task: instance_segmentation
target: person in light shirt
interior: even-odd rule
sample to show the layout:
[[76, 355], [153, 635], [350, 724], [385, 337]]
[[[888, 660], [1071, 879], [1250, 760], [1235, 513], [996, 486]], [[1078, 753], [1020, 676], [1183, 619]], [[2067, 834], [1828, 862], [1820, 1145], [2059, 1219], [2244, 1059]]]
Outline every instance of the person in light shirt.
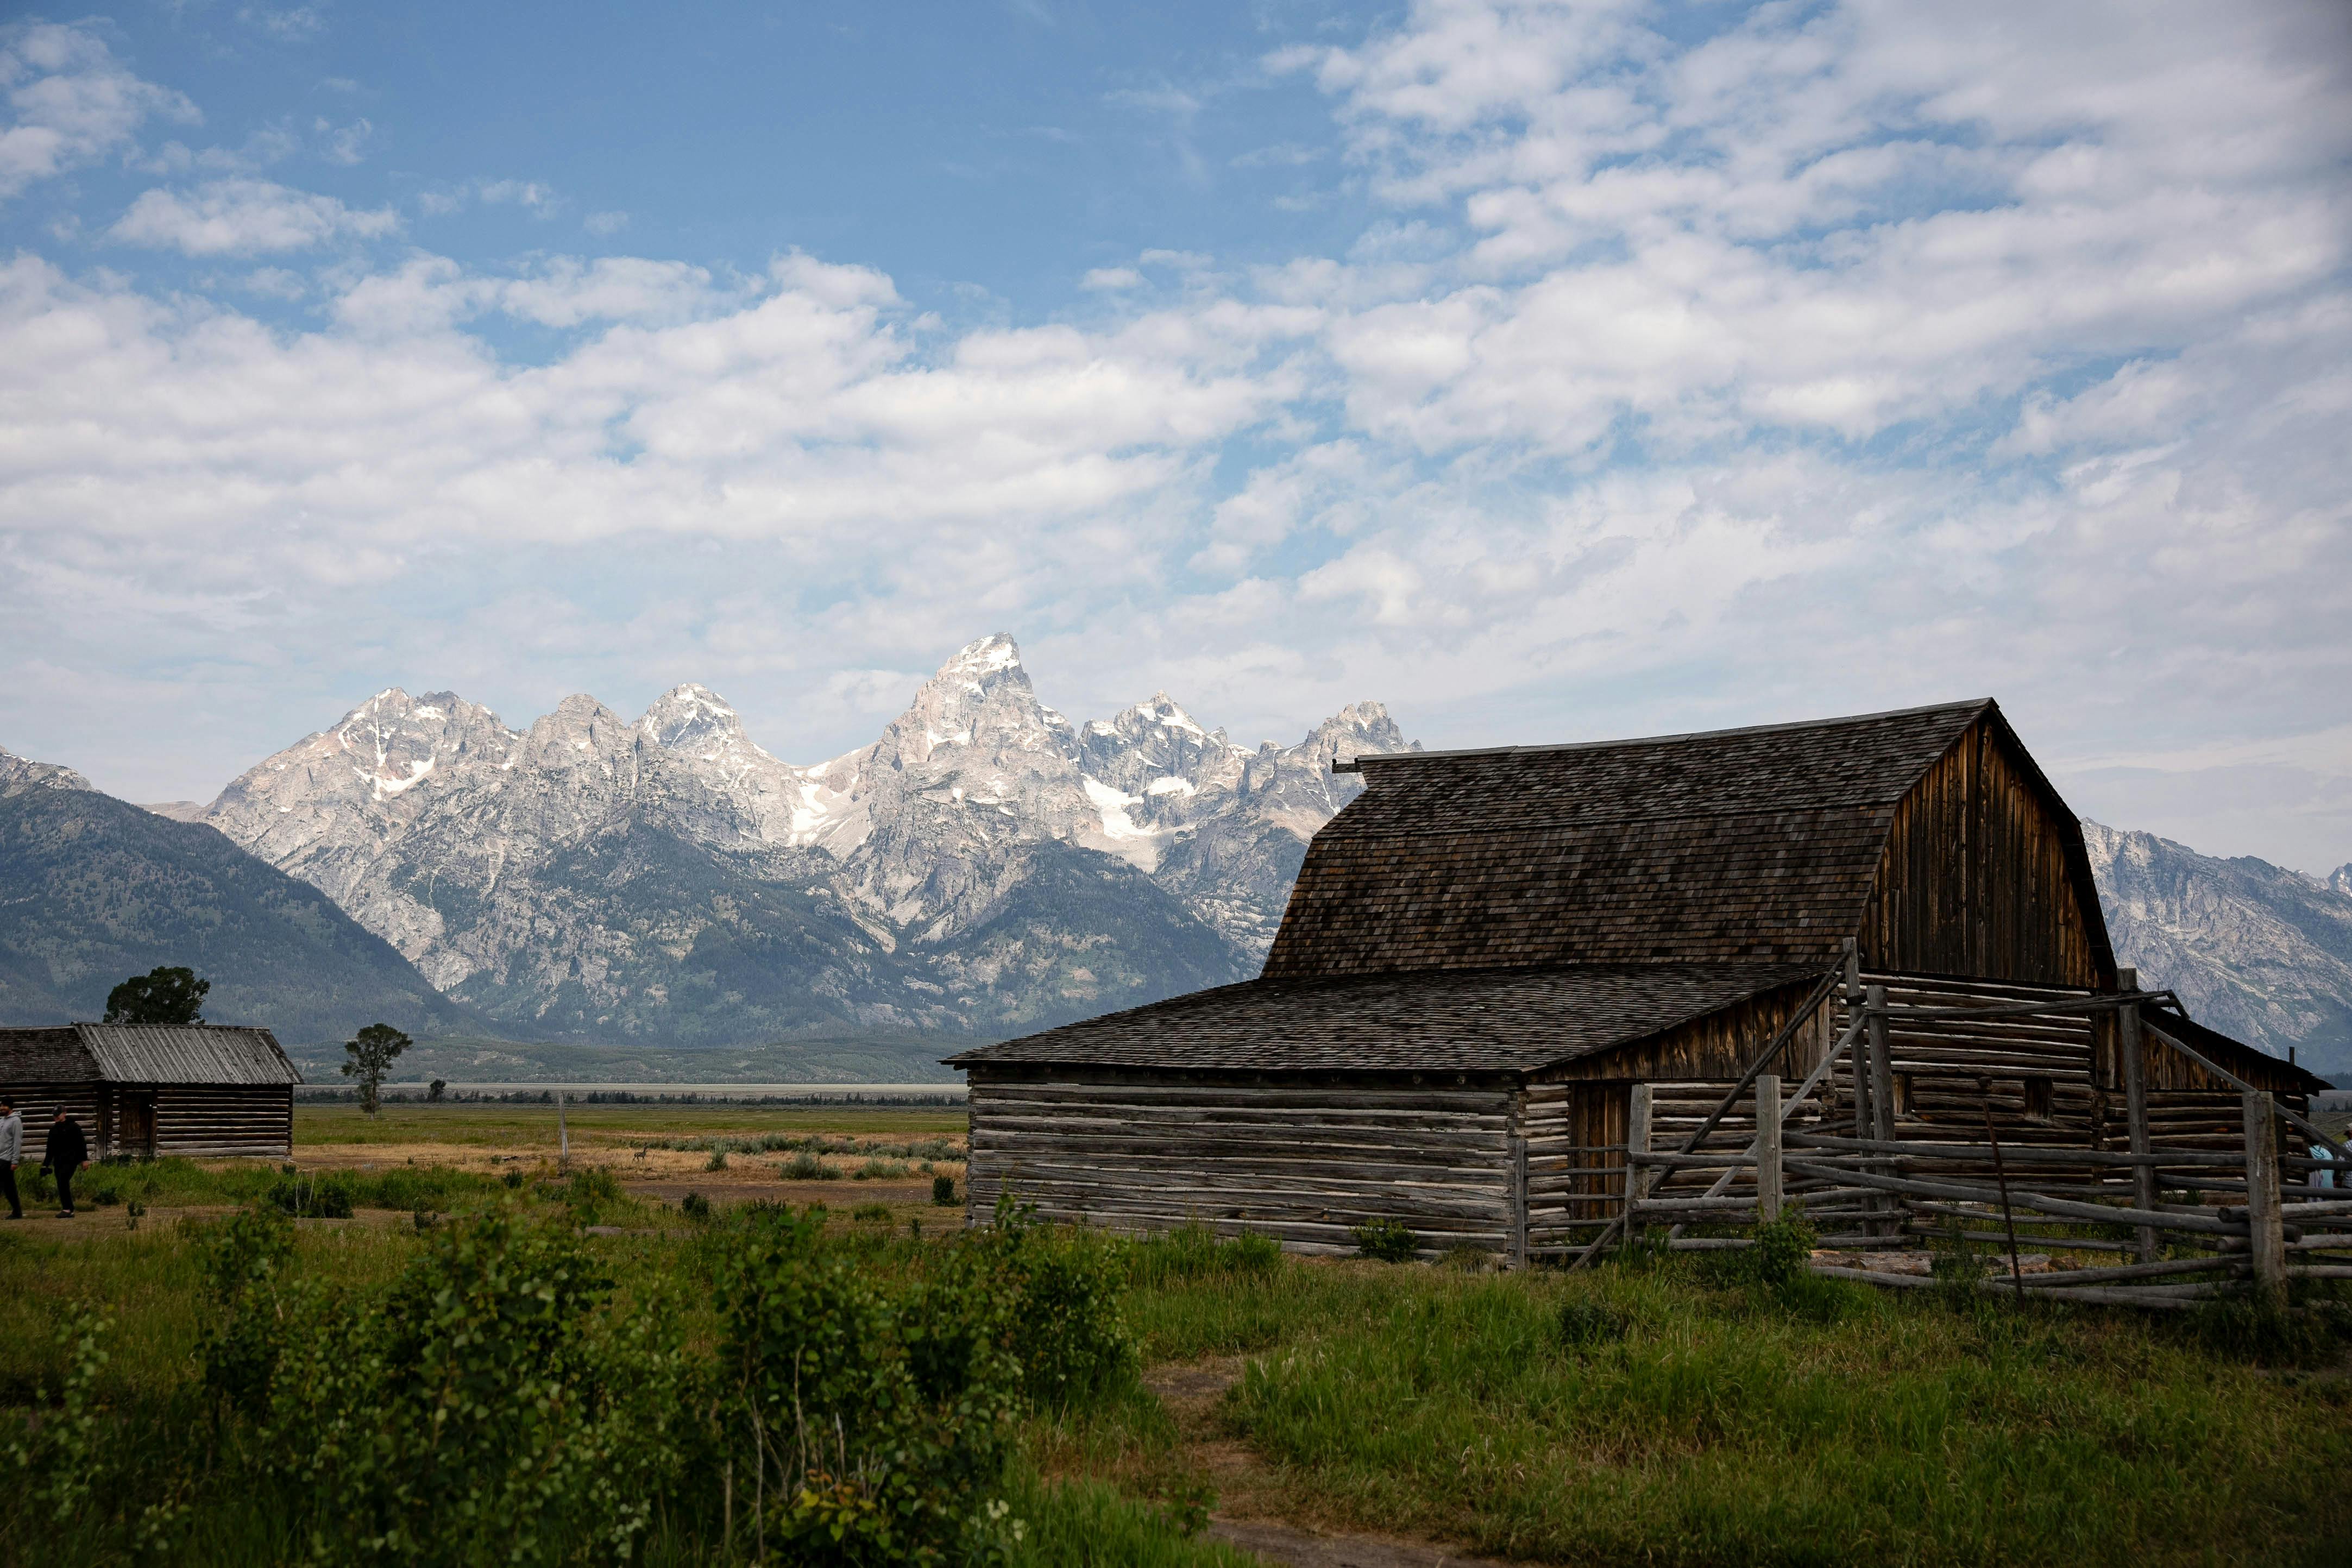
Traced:
[[22, 1155], [23, 1123], [12, 1098], [0, 1095], [0, 1194], [5, 1194], [10, 1208], [9, 1219], [21, 1220], [24, 1215], [16, 1178], [16, 1166]]

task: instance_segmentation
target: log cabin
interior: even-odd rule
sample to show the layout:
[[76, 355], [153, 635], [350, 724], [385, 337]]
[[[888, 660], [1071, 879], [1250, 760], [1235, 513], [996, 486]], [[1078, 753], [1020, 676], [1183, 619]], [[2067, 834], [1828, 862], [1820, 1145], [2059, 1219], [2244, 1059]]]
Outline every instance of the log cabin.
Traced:
[[42, 1158], [49, 1123], [59, 1104], [81, 1124], [94, 1158], [249, 1155], [284, 1157], [291, 1153], [291, 1088], [301, 1077], [267, 1029], [206, 1025], [163, 1028], [79, 1023], [58, 1027], [0, 1029], [0, 1091], [11, 1096], [24, 1119], [26, 1160]]
[[[2116, 1011], [2081, 1006], [2120, 984], [2078, 823], [1990, 699], [1836, 719], [1613, 742], [1362, 756], [1334, 767], [1360, 773], [1366, 789], [1313, 838], [1261, 976], [950, 1057], [970, 1082], [969, 1222], [982, 1224], [1006, 1188], [1047, 1218], [1140, 1232], [1191, 1223], [1266, 1233], [1298, 1251], [1349, 1251], [1357, 1226], [1402, 1221], [1427, 1253], [1464, 1247], [1519, 1261], [1563, 1255], [1619, 1209], [1632, 1087], [1642, 1083], [1659, 1134], [1696, 1128], [1779, 1034], [1791, 1078], [1818, 1066], [1870, 984], [1888, 994], [1895, 1118], [1903, 1137], [1975, 1138], [1989, 1113], [2012, 1143], [2119, 1147], [2127, 1069]], [[2150, 1117], [2169, 1139], [2218, 1147], [2242, 1141], [2236, 1088], [2165, 1050], [2167, 1019], [2214, 1063], [2300, 1110], [2319, 1080], [2195, 1024], [2158, 996], [2135, 1042]], [[1900, 1012], [2037, 1002], [2062, 1011], [1906, 1025]], [[1853, 1071], [1839, 1066], [1811, 1113], [1834, 1124], [1858, 1103]], [[1736, 1103], [1717, 1136], [1753, 1136], [1753, 1107]]]

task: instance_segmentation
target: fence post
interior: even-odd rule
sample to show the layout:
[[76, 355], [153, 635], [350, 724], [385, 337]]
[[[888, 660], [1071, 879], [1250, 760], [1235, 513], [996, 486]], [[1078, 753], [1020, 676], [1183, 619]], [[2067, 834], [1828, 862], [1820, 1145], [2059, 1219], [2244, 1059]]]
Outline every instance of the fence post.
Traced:
[[1528, 1244], [1528, 1140], [1523, 1127], [1513, 1132], [1510, 1137], [1512, 1160], [1511, 1223], [1511, 1261], [1515, 1267], [1525, 1268], [1529, 1264]]
[[[2150, 1152], [2145, 1061], [2143, 1058], [2138, 1005], [2131, 1002], [2117, 1009], [2116, 1017], [2118, 1052], [2126, 1092], [2128, 1147], [2132, 1155], [2144, 1156]], [[2144, 1211], [2154, 1211], [2157, 1198], [2157, 1174], [2153, 1165], [2136, 1165], [2133, 1168], [2134, 1206]], [[2139, 1262], [2153, 1261], [2158, 1246], [2156, 1228], [2143, 1225], [2137, 1229], [2137, 1253]], [[2118, 988], [2128, 994], [2139, 989], [2136, 967], [2118, 967]]]
[[1635, 1155], [1647, 1154], [1652, 1148], [1653, 1092], [1649, 1082], [1637, 1082], [1632, 1086], [1629, 1102], [1627, 1145], [1628, 1148], [1626, 1184], [1626, 1228], [1629, 1240], [1639, 1239], [1642, 1228], [1634, 1212], [1634, 1205], [1646, 1197], [1652, 1177], [1651, 1168], [1635, 1163]]
[[1759, 1218], [1761, 1223], [1772, 1223], [1780, 1218], [1783, 1202], [1783, 1177], [1780, 1111], [1780, 1078], [1776, 1074], [1759, 1074], [1754, 1085], [1757, 1123], [1757, 1177]]
[[2275, 1109], [2272, 1093], [2251, 1090], [2242, 1095], [2251, 1258], [2257, 1293], [2273, 1307], [2284, 1306], [2286, 1295], [2285, 1261]]
[[[1881, 1142], [1892, 1142], [1895, 1134], [1891, 1051], [1886, 1027], [1887, 994], [1884, 986], [1872, 985], [1865, 991], [1866, 1030], [1871, 1085], [1871, 1137]], [[1888, 1194], [1873, 1199], [1873, 1207], [1898, 1215], [1904, 1210], [1903, 1201]], [[1873, 1228], [1881, 1235], [1899, 1234], [1900, 1219]], [[1895, 1175], [1893, 1161], [1881, 1161], [1876, 1167], [1882, 1175]]]
[[[1848, 1052], [1847, 1067], [1853, 1099], [1852, 1114], [1853, 1136], [1858, 1139], [1872, 1136], [1866, 1092], [1864, 1066], [1865, 1051], [1860, 1048]], [[1861, 1008], [1864, 1000], [1864, 992], [1860, 980], [1858, 946], [1854, 937], [1843, 938], [1844, 981], [1844, 998], [1849, 1014]]]

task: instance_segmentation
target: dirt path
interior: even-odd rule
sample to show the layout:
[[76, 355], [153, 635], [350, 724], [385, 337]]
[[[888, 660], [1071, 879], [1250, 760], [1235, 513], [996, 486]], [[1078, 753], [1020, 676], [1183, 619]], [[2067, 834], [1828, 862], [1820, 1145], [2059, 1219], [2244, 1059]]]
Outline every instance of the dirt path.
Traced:
[[1248, 1446], [1226, 1435], [1216, 1415], [1226, 1393], [1241, 1378], [1243, 1357], [1219, 1357], [1195, 1363], [1166, 1364], [1148, 1371], [1143, 1380], [1160, 1398], [1178, 1426], [1186, 1454], [1217, 1490], [1220, 1506], [1212, 1515], [1206, 1534], [1265, 1561], [1296, 1568], [1510, 1568], [1500, 1561], [1470, 1555], [1444, 1543], [1395, 1536], [1318, 1531], [1286, 1523], [1276, 1517], [1277, 1500], [1269, 1479]]

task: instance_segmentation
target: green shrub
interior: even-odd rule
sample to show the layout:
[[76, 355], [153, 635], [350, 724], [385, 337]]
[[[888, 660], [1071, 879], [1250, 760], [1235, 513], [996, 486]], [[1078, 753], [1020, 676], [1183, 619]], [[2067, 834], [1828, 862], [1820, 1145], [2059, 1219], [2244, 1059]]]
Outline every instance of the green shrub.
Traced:
[[697, 1192], [689, 1192], [682, 1198], [680, 1206], [682, 1212], [688, 1220], [699, 1223], [708, 1222], [712, 1217], [712, 1207], [708, 1199]]
[[[581, 1556], [626, 1556], [691, 1458], [690, 1410], [701, 1402], [672, 1314], [640, 1302], [625, 1314], [606, 1310], [611, 1283], [571, 1239], [492, 1213], [435, 1230], [422, 1256], [383, 1294], [333, 1291], [309, 1281], [276, 1281], [266, 1270], [247, 1276], [247, 1298], [267, 1302], [274, 1339], [263, 1375], [243, 1386], [238, 1404], [254, 1421], [255, 1460], [299, 1514], [299, 1534], [318, 1560], [453, 1563], [559, 1562]], [[222, 1243], [224, 1260], [266, 1252], [240, 1238]]]
[[780, 1166], [780, 1173], [784, 1179], [798, 1180], [823, 1180], [838, 1179], [840, 1173], [814, 1154], [803, 1150]]
[[711, 1152], [706, 1164], [706, 1171], [716, 1172], [726, 1170], [728, 1164], [728, 1151], [723, 1148], [718, 1148]]
[[629, 1199], [618, 1178], [608, 1166], [582, 1166], [573, 1173], [562, 1195], [562, 1200], [581, 1223], [593, 1223], [613, 1210], [625, 1206]]
[[520, 1170], [510, 1169], [502, 1174], [500, 1179], [503, 1185], [510, 1190], [520, 1189], [524, 1182], [524, 1176]]
[[956, 1184], [952, 1176], [942, 1174], [933, 1176], [931, 1200], [934, 1205], [944, 1207], [953, 1206], [958, 1202]]
[[1779, 1219], [1759, 1226], [1754, 1234], [1754, 1245], [1747, 1253], [1757, 1279], [1772, 1287], [1784, 1287], [1807, 1270], [1817, 1240], [1815, 1230], [1800, 1208], [1786, 1208]]
[[782, 1550], [791, 1562], [862, 1565], [985, 1561], [1002, 1554], [1012, 1529], [1001, 1491], [1012, 1439], [1019, 1367], [1005, 1350], [1011, 1303], [1001, 1280], [966, 1260], [949, 1268], [948, 1277], [892, 1285], [825, 1244], [817, 1220], [772, 1208], [751, 1217], [719, 1263], [717, 1294], [729, 1414], [725, 1427], [737, 1500], [752, 1500], [754, 1551]]
[[908, 1174], [908, 1167], [902, 1162], [870, 1158], [852, 1173], [854, 1179], [861, 1180], [902, 1178]]
[[891, 1209], [885, 1204], [877, 1202], [859, 1205], [853, 1209], [852, 1216], [854, 1221], [864, 1223], [889, 1223], [892, 1218]]
[[1022, 1390], [1035, 1407], [1057, 1411], [1079, 1407], [1133, 1377], [1139, 1355], [1123, 1317], [1126, 1274], [1118, 1243], [1092, 1232], [1039, 1225], [1006, 1199], [1001, 1200], [990, 1228], [970, 1234], [958, 1257], [977, 1266], [1009, 1295], [1011, 1316], [1007, 1343], [1020, 1365]]
[[1385, 1262], [1397, 1263], [1412, 1261], [1418, 1256], [1419, 1243], [1413, 1232], [1400, 1221], [1385, 1217], [1351, 1228], [1350, 1234], [1361, 1256]]

